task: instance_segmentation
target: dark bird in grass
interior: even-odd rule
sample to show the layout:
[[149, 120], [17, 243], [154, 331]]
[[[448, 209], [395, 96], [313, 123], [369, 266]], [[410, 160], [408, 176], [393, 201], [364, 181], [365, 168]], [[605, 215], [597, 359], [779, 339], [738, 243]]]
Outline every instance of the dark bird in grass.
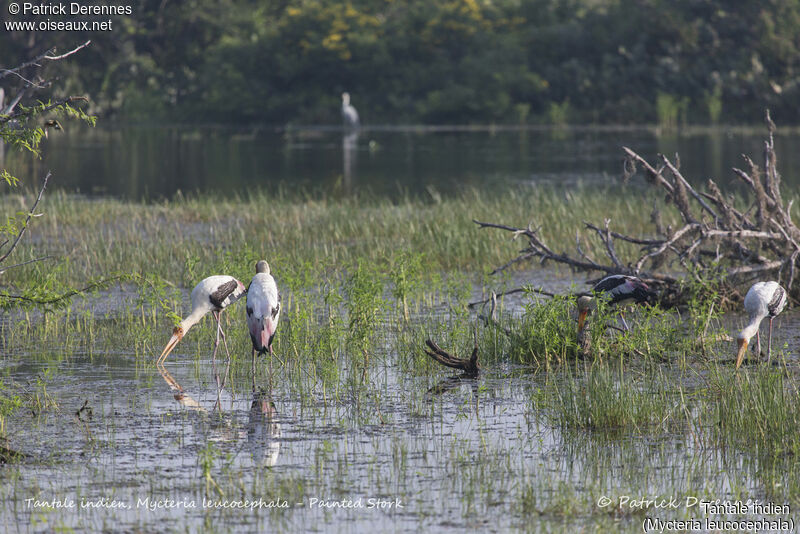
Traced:
[[736, 364], [737, 370], [741, 365], [750, 340], [755, 334], [757, 341], [756, 351], [759, 356], [761, 352], [760, 337], [759, 333], [760, 325], [764, 318], [769, 318], [768, 343], [767, 357], [769, 362], [771, 355], [772, 322], [774, 318], [783, 311], [787, 303], [787, 295], [785, 290], [777, 281], [755, 283], [747, 293], [744, 300], [744, 307], [749, 316], [749, 321], [738, 337], [738, 350]]
[[[611, 275], [603, 278], [591, 289], [592, 293], [598, 297], [607, 299], [608, 303], [623, 308], [628, 305], [652, 302], [656, 296], [656, 292], [640, 279], [629, 275]], [[593, 307], [592, 297], [583, 296], [578, 300], [578, 308], [579, 313], [578, 324], [579, 333], [584, 329], [586, 317]], [[624, 312], [620, 316], [625, 329], [630, 330], [624, 318]]]
[[215, 357], [221, 338], [225, 343], [225, 334], [220, 323], [221, 313], [229, 306], [241, 298], [246, 292], [244, 285], [234, 277], [226, 275], [217, 275], [206, 278], [196, 285], [191, 294], [192, 312], [174, 328], [172, 336], [165, 347], [156, 363], [161, 366], [169, 354], [186, 334], [192, 326], [196, 324], [207, 314], [211, 312], [217, 324], [216, 339], [212, 356], [212, 360], [215, 364]]
[[262, 259], [256, 263], [256, 274], [252, 279], [247, 291], [247, 321], [253, 348], [253, 372], [255, 376], [255, 362], [256, 354], [263, 354], [268, 352], [272, 355], [272, 344], [280, 316], [281, 305], [280, 305], [278, 289], [275, 281], [270, 272], [269, 264]]

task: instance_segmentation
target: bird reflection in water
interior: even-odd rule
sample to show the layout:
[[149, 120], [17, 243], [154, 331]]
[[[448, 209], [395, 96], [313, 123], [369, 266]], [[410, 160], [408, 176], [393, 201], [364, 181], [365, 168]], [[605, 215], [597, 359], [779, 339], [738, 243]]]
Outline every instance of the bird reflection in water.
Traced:
[[162, 363], [157, 363], [157, 368], [167, 384], [173, 392], [173, 396], [178, 403], [187, 408], [205, 413], [207, 411], [196, 400], [186, 393], [184, 389], [180, 385], [170, 374], [166, 369]]
[[276, 408], [271, 395], [263, 390], [264, 389], [254, 390], [252, 403], [250, 409], [247, 430], [247, 441], [255, 465], [262, 467], [271, 467], [276, 465], [279, 456], [281, 431]]
[[355, 176], [355, 172], [357, 153], [357, 145], [359, 134], [358, 130], [346, 131], [342, 139], [343, 169], [343, 186], [346, 193], [352, 191], [353, 184], [353, 180]]
[[[256, 389], [254, 383], [253, 392], [253, 399], [250, 407], [246, 429], [247, 445], [250, 451], [254, 464], [260, 467], [271, 467], [277, 464], [280, 449], [281, 429], [275, 404], [272, 399], [271, 394], [262, 389]], [[173, 393], [173, 397], [180, 405], [203, 414], [208, 414], [207, 410], [197, 401], [185, 392], [182, 387], [170, 374], [162, 364], [157, 364], [158, 370]], [[219, 426], [214, 432], [215, 436], [210, 441], [228, 442], [241, 440], [245, 437], [241, 427], [235, 424], [235, 419], [226, 418], [218, 420], [214, 419]], [[220, 408], [218, 401], [214, 408]]]

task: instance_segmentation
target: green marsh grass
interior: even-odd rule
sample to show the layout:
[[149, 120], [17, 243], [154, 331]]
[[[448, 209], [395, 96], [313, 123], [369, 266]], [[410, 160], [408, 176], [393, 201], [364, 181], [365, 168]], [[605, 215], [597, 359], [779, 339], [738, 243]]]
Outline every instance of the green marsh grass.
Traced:
[[[70, 261], [60, 263], [56, 277], [59, 283], [77, 285], [85, 280], [119, 271], [157, 276], [175, 285], [190, 287], [204, 276], [225, 272], [244, 280], [252, 277], [254, 261], [265, 256], [273, 267], [273, 272], [292, 277], [308, 271], [305, 265], [312, 264], [316, 273], [324, 269], [337, 269], [363, 261], [386, 267], [394, 265], [400, 292], [409, 290], [402, 285], [403, 269], [416, 269], [407, 254], [422, 255], [426, 273], [462, 271], [481, 274], [507, 261], [519, 247], [505, 234], [477, 229], [472, 218], [523, 226], [531, 222], [542, 226], [543, 235], [552, 243], [573, 241], [582, 219], [595, 220], [614, 214], [614, 230], [635, 233], [647, 225], [649, 214], [642, 211], [639, 202], [622, 195], [596, 195], [596, 188], [572, 190], [512, 188], [499, 193], [469, 189], [435, 203], [423, 198], [405, 197], [395, 201], [374, 197], [333, 198], [281, 191], [273, 195], [262, 193], [226, 199], [200, 196], [150, 204], [78, 197], [56, 192], [47, 196], [43, 205], [45, 216], [38, 218], [15, 255], [20, 262], [47, 254]], [[6, 283], [12, 285], [34, 279], [44, 280], [54, 269], [53, 261], [18, 268], [6, 273]], [[0, 209], [12, 209], [13, 198], [0, 196]], [[598, 243], [586, 243], [587, 253], [603, 252]], [[636, 251], [621, 244], [620, 255]]]
[[551, 397], [556, 405], [552, 416], [553, 420], [564, 428], [594, 431], [620, 435], [624, 432], [637, 434], [657, 428], [666, 429], [672, 418], [683, 415], [678, 406], [680, 401], [668, 394], [665, 377], [658, 371], [651, 373], [640, 373], [609, 365], [592, 365], [584, 372], [566, 372], [563, 379], [551, 382]]
[[774, 496], [787, 495], [796, 503], [800, 502], [800, 466], [797, 461], [800, 456], [800, 393], [795, 376], [786, 374], [785, 369], [758, 365], [730, 378], [721, 373], [715, 378], [708, 403], [706, 420], [710, 425], [710, 433], [715, 445], [744, 453], [757, 463], [757, 471], [762, 478], [768, 493]]

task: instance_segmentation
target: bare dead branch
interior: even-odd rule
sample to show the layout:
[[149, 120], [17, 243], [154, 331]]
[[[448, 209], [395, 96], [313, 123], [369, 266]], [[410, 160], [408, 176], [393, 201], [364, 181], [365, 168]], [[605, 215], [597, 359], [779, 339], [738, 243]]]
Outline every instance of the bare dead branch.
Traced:
[[[663, 240], [649, 239], [638, 238], [629, 236], [612, 231], [609, 231], [608, 234], [615, 239], [618, 239], [632, 243], [648, 246], [657, 246], [662, 244]], [[585, 227], [599, 233], [606, 231], [589, 222], [584, 221]]]
[[628, 157], [628, 161], [639, 164], [646, 170], [648, 179], [652, 183], [659, 185], [668, 191], [668, 193], [673, 194], [674, 192], [673, 186], [662, 176], [661, 171], [654, 168], [645, 160], [629, 148], [622, 146], [623, 150]]
[[673, 175], [676, 181], [680, 183], [682, 188], [690, 193], [711, 216], [716, 220], [718, 216], [714, 211], [703, 199], [682, 175], [676, 166], [675, 166], [662, 154], [660, 156], [665, 165]]
[[477, 375], [480, 369], [478, 361], [478, 350], [477, 339], [475, 342], [474, 348], [470, 358], [466, 359], [459, 358], [441, 349], [433, 340], [429, 339], [424, 342], [430, 349], [424, 351], [433, 359], [443, 365], [452, 368], [462, 370], [466, 373]]
[[[541, 264], [551, 261], [586, 273], [629, 274], [655, 281], [663, 291], [662, 303], [677, 305], [683, 302], [685, 288], [682, 279], [723, 279], [727, 294], [741, 296], [737, 288], [760, 276], [776, 277], [789, 291], [789, 296], [796, 301], [800, 298], [800, 288], [794, 284], [800, 258], [800, 230], [791, 217], [792, 202], [784, 204], [780, 189], [781, 181], [774, 144], [774, 124], [767, 112], [768, 139], [764, 143], [763, 170], [748, 156], [743, 156], [747, 171], [734, 167], [733, 172], [747, 186], [747, 209], [736, 208], [736, 198], [724, 195], [714, 181], [707, 180], [705, 191], [698, 190], [681, 173], [678, 155], [672, 160], [659, 154], [659, 167], [654, 166], [628, 147], [623, 147], [626, 158], [623, 170], [625, 183], [635, 175], [637, 167], [644, 170], [644, 177], [652, 186], [667, 194], [661, 204], [654, 202], [650, 218], [653, 228], [648, 235], [634, 236], [612, 231], [609, 219], [600, 225], [584, 222], [585, 237], [578, 231], [573, 253], [556, 252], [548, 246], [539, 229], [519, 228], [510, 225], [473, 221], [483, 228], [493, 228], [511, 232], [514, 238], [526, 237], [529, 245], [495, 273], [524, 260], [537, 258]], [[662, 223], [662, 209], [673, 209], [681, 221], [674, 229]], [[639, 253], [620, 255], [614, 240], [640, 245]], [[590, 249], [585, 245], [592, 240], [602, 247]], [[602, 250], [602, 257], [593, 251]]]
[[36, 209], [42, 198], [51, 174], [49, 171], [44, 178], [41, 188], [35, 201], [29, 212], [24, 224], [22, 226], [8, 251], [0, 257], [0, 264], [12, 253], [19, 243], [27, 228], [31, 219], [34, 215]]
[[12, 74], [16, 74], [20, 71], [32, 66], [40, 66], [39, 62], [42, 60], [57, 61], [63, 59], [72, 55], [91, 44], [91, 40], [89, 40], [66, 53], [58, 56], [49, 55], [55, 51], [55, 47], [48, 50], [32, 59], [14, 68], [8, 69], [0, 68], [0, 79]]

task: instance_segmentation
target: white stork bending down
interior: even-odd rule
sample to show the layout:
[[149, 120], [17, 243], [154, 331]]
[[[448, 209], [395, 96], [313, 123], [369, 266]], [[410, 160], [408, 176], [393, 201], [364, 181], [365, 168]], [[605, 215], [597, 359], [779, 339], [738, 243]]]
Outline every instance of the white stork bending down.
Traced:
[[760, 356], [761, 350], [759, 330], [762, 319], [769, 317], [768, 344], [768, 362], [771, 356], [771, 347], [772, 325], [773, 320], [785, 307], [787, 303], [787, 296], [784, 288], [774, 281], [755, 283], [747, 293], [744, 300], [744, 307], [749, 316], [749, 322], [740, 333], [737, 340], [739, 346], [735, 368], [739, 368], [743, 360], [750, 339], [755, 335], [757, 339], [756, 353]]
[[263, 354], [268, 351], [272, 356], [272, 343], [280, 316], [280, 303], [278, 290], [274, 279], [271, 275], [269, 264], [263, 260], [259, 260], [256, 265], [256, 274], [252, 279], [247, 291], [247, 321], [253, 348], [253, 376], [255, 376], [255, 362], [256, 354]]
[[206, 278], [196, 285], [191, 294], [192, 312], [176, 326], [170, 339], [156, 363], [161, 366], [169, 354], [192, 326], [198, 323], [207, 313], [211, 312], [217, 322], [217, 330], [212, 361], [216, 369], [215, 358], [221, 337], [225, 342], [225, 335], [220, 323], [220, 315], [227, 307], [238, 300], [245, 294], [246, 290], [243, 283], [231, 276], [223, 275], [217, 275]]
[[[594, 294], [601, 295], [608, 299], [608, 303], [622, 307], [631, 304], [648, 303], [656, 296], [656, 292], [640, 279], [636, 277], [627, 275], [611, 275], [603, 278], [591, 289]], [[586, 317], [592, 308], [590, 297], [581, 297], [578, 301], [579, 314], [578, 323], [579, 333], [584, 327]], [[625, 329], [629, 330], [623, 314], [619, 314]]]
[[360, 125], [359, 116], [355, 108], [350, 103], [350, 97], [349, 93], [345, 92], [342, 95], [342, 106], [341, 111], [343, 120], [346, 126], [352, 128], [358, 128]]

